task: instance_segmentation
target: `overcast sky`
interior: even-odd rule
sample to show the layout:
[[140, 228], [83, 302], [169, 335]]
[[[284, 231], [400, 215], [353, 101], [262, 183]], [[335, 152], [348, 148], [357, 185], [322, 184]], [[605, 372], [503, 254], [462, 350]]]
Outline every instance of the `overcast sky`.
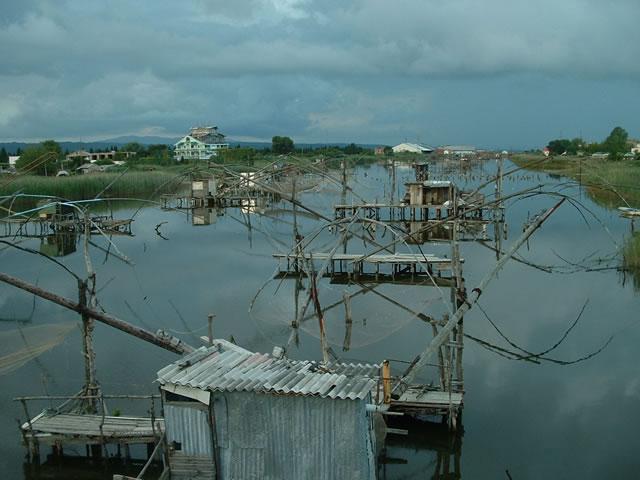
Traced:
[[539, 146], [559, 136], [602, 140], [616, 124], [625, 127], [633, 137], [640, 137], [640, 1], [636, 0], [234, 0], [134, 1], [54, 0], [3, 0], [0, 9], [0, 140], [64, 139], [89, 140], [128, 134], [178, 136], [197, 124], [215, 124], [232, 139], [269, 139], [274, 135], [288, 135], [298, 142], [351, 142], [393, 144], [407, 140], [437, 145], [451, 143], [508, 148]]

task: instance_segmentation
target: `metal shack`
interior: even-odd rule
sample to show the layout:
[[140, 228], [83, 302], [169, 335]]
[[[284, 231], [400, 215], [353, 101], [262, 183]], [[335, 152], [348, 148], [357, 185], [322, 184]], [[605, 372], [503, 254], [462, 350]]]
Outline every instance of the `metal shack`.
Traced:
[[311, 361], [298, 361], [249, 351], [223, 340], [215, 340], [213, 346], [201, 348], [157, 372], [164, 403], [166, 438], [169, 449], [168, 459], [172, 479], [374, 479], [376, 474], [374, 423], [370, 407], [372, 391], [376, 389], [379, 365], [345, 364], [322, 365]]
[[412, 206], [442, 206], [448, 201], [453, 200], [456, 195], [456, 188], [452, 181], [438, 181], [428, 180], [423, 182], [410, 182], [405, 184], [406, 188], [405, 202]]

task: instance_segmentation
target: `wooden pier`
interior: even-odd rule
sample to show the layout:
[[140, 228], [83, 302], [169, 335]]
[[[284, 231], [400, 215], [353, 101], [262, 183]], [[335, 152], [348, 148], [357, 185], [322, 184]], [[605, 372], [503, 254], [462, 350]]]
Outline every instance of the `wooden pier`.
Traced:
[[[110, 445], [116, 447], [118, 457], [123, 449], [125, 459], [130, 459], [130, 448], [133, 444], [146, 446], [148, 461], [150, 463], [162, 441], [165, 430], [164, 418], [155, 416], [155, 402], [157, 395], [78, 395], [69, 396], [20, 397], [13, 400], [22, 403], [26, 419], [20, 426], [23, 443], [27, 448], [29, 462], [40, 464], [40, 451], [42, 446], [51, 447], [53, 456], [63, 457], [64, 447], [85, 445], [87, 457], [100, 458], [108, 458], [113, 452], [106, 449]], [[121, 401], [140, 400], [151, 400], [150, 417], [106, 415], [105, 399], [117, 399]], [[44, 410], [32, 418], [27, 407], [27, 401], [50, 401], [54, 400], [66, 400], [61, 406]]]
[[463, 406], [463, 393], [441, 390], [431, 389], [424, 385], [411, 385], [396, 399], [391, 398], [390, 407], [390, 411], [401, 412], [408, 415], [420, 418], [423, 417], [438, 416], [447, 417], [451, 419], [453, 429], [455, 430], [457, 421]]
[[34, 447], [33, 442], [49, 446], [78, 444], [93, 445], [104, 445], [155, 444], [164, 432], [164, 419], [147, 417], [129, 417], [66, 413], [57, 414], [45, 411], [21, 425], [22, 435], [31, 451]]

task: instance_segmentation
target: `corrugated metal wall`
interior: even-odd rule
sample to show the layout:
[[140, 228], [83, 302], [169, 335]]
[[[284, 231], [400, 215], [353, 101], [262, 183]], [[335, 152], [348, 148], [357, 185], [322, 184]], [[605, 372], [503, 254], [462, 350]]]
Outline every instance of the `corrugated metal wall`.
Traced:
[[280, 396], [247, 392], [225, 392], [212, 394], [212, 407], [214, 411], [216, 427], [216, 443], [221, 464], [220, 469], [222, 479], [339, 479], [370, 480], [375, 478], [375, 469], [367, 415], [364, 401], [337, 400], [300, 396]]
[[206, 405], [187, 402], [181, 402], [177, 403], [165, 403], [164, 408], [165, 421], [168, 443], [170, 444], [174, 441], [181, 444], [181, 452], [185, 455], [212, 457], [211, 431], [208, 420], [208, 413]]

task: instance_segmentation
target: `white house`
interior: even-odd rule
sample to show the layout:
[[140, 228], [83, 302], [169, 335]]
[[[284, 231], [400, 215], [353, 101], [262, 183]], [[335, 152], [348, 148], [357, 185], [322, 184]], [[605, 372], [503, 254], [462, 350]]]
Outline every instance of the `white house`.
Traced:
[[219, 150], [229, 148], [229, 144], [224, 141], [225, 136], [217, 131], [217, 127], [193, 127], [188, 135], [184, 137], [175, 144], [175, 157], [178, 161], [187, 160], [208, 160], [213, 157], [217, 156]]
[[431, 153], [435, 150], [430, 147], [424, 145], [412, 143], [402, 143], [391, 148], [394, 153], [415, 153], [426, 154]]
[[634, 154], [639, 154], [640, 152], [640, 143], [636, 143], [634, 147], [631, 148], [631, 153]]
[[9, 156], [9, 164], [11, 167], [15, 167], [18, 160], [19, 160], [20, 156]]

